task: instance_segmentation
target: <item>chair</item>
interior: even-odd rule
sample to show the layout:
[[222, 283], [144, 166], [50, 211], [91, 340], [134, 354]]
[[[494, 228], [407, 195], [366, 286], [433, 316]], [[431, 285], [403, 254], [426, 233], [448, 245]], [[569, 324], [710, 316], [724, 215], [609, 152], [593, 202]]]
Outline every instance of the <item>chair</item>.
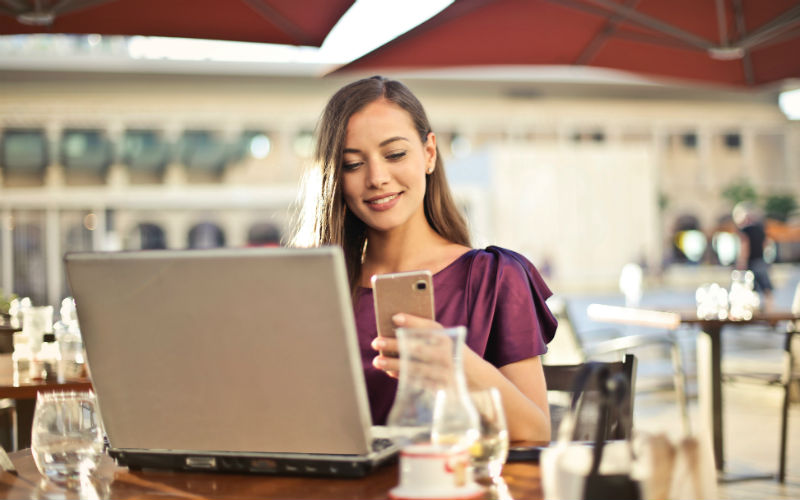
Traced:
[[[629, 388], [624, 402], [618, 410], [627, 416], [626, 425], [612, 412], [605, 416], [606, 422], [604, 440], [613, 439], [622, 439], [631, 435], [632, 427], [637, 361], [635, 356], [631, 354], [626, 354], [623, 361], [602, 362], [609, 370], [610, 374], [623, 373], [629, 382]], [[571, 396], [577, 378], [585, 366], [584, 363], [568, 365], [543, 365], [548, 394], [555, 392], [565, 393], [567, 402]], [[581, 441], [593, 441], [599, 415], [586, 411], [586, 403], [576, 426], [575, 439]], [[568, 411], [569, 405], [550, 404], [552, 430], [550, 439], [556, 439], [558, 428], [565, 412]], [[594, 398], [590, 392], [598, 390], [597, 384], [588, 386], [584, 393], [585, 400]]]
[[[782, 362], [779, 372], [774, 370], [775, 365], [774, 356], [767, 361], [746, 366], [746, 371], [726, 369], [722, 379], [726, 382], [752, 382], [763, 383], [769, 386], [780, 386], [783, 393], [780, 430], [778, 482], [785, 483], [788, 428], [788, 413], [791, 402], [796, 399], [797, 387], [800, 382], [800, 370], [798, 370], [798, 359], [795, 354], [794, 343], [795, 337], [800, 335], [800, 320], [787, 322], [783, 345]], [[796, 315], [800, 315], [800, 281], [798, 283], [793, 296], [791, 312]], [[726, 368], [733, 367], [729, 363]]]
[[[549, 300], [548, 304], [559, 322], [558, 332], [549, 346], [548, 353], [543, 356], [543, 364], [576, 364], [595, 359], [605, 359], [610, 354], [622, 355], [638, 348], [659, 346], [669, 350], [672, 367], [672, 382], [685, 433], [690, 434], [690, 423], [687, 399], [686, 378], [679, 341], [674, 331], [680, 320], [678, 315], [671, 313], [663, 313], [656, 311], [646, 311], [651, 314], [645, 318], [648, 321], [635, 323], [641, 326], [664, 328], [664, 333], [648, 334], [620, 335], [619, 331], [612, 328], [594, 330], [590, 333], [605, 337], [605, 340], [589, 343], [584, 342], [579, 334], [575, 330], [569, 316], [569, 310], [565, 301]], [[643, 310], [629, 308], [591, 305], [588, 312], [592, 320], [620, 323], [611, 316]], [[594, 315], [593, 311], [604, 314]]]

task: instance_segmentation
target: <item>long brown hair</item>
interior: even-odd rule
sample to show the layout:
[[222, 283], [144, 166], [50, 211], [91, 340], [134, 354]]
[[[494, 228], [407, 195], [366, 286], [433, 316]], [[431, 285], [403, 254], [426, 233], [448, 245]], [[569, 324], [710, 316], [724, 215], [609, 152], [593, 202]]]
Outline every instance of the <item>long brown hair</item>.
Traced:
[[[382, 98], [399, 106], [409, 114], [423, 144], [427, 142], [431, 128], [422, 104], [404, 84], [377, 75], [348, 84], [336, 92], [327, 103], [316, 129], [317, 138], [314, 169], [308, 172], [304, 180], [304, 194], [294, 235], [290, 242], [292, 246], [340, 245], [344, 251], [351, 291], [355, 291], [361, 273], [362, 257], [367, 238], [367, 226], [347, 209], [341, 190], [341, 169], [346, 130], [350, 117], [370, 103]], [[432, 173], [426, 176], [426, 191], [423, 203], [427, 221], [436, 232], [448, 240], [466, 246], [470, 246], [469, 234], [465, 220], [455, 205], [446, 179], [442, 160], [437, 145], [435, 169]]]

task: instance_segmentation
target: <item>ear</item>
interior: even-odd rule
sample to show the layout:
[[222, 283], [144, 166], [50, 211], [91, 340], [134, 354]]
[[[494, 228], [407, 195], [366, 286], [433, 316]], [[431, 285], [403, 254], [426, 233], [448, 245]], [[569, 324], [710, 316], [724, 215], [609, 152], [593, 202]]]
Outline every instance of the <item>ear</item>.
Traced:
[[427, 141], [423, 144], [425, 157], [425, 171], [428, 173], [432, 173], [434, 168], [435, 168], [437, 156], [436, 145], [436, 136], [434, 132], [429, 132], [427, 136]]

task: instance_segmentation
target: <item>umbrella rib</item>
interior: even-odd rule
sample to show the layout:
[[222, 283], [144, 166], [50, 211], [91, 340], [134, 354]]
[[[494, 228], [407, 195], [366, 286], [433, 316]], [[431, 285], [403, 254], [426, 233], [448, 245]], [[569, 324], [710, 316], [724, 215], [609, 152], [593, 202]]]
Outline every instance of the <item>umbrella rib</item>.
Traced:
[[[29, 6], [20, 0], [0, 0], [3, 3], [9, 6], [11, 9], [0, 7], [2, 11], [9, 13], [9, 15], [15, 15], [26, 10]], [[15, 9], [17, 10], [10, 10]]]
[[800, 23], [800, 4], [788, 10], [768, 23], [749, 33], [738, 41], [738, 45], [742, 47], [752, 48], [763, 43]]
[[714, 46], [710, 41], [674, 26], [637, 11], [615, 3], [609, 0], [585, 0], [602, 6], [611, 11], [622, 15], [629, 21], [649, 29], [657, 31], [685, 42], [702, 49], [707, 50]]
[[[733, 0], [734, 15], [739, 38], [744, 38], [746, 31], [746, 27], [742, 5], [742, 0]], [[743, 48], [742, 65], [745, 81], [749, 85], [753, 85], [755, 80], [750, 52], [748, 48]]]
[[[628, 33], [622, 30], [617, 30], [614, 36], [636, 40], [657, 45], [669, 46], [673, 46], [684, 49], [703, 50], [708, 50], [704, 47], [699, 47], [682, 38], [671, 37], [662, 39], [655, 36], [638, 33]], [[600, 16], [606, 16], [610, 13], [602, 8], [581, 3], [589, 0], [545, 0], [553, 3]], [[704, 43], [709, 46], [709, 41]]]
[[60, 0], [51, 7], [51, 11], [55, 14], [63, 14], [109, 2], [110, 0]]
[[663, 38], [638, 32], [620, 30], [615, 33], [616, 37], [660, 46], [700, 52], [706, 53], [706, 51], [693, 45], [686, 43], [685, 41], [668, 38]]
[[[608, 19], [606, 23], [597, 35], [588, 44], [575, 60], [575, 64], [582, 65], [589, 64], [601, 47], [614, 31], [622, 18], [620, 14], [614, 14]], [[625, 6], [633, 9], [640, 0], [626, 0]]]
[[312, 46], [316, 44], [312, 37], [298, 26], [272, 7], [259, 0], [245, 0], [243, 1], [262, 17], [273, 24], [285, 33], [296, 40], [300, 41], [299, 45], [308, 45]]
[[729, 42], [728, 38], [727, 29], [727, 23], [725, 17], [725, 9], [724, 0], [716, 0], [717, 19], [718, 25], [718, 30], [720, 39], [720, 43], [722, 47], [727, 47]]

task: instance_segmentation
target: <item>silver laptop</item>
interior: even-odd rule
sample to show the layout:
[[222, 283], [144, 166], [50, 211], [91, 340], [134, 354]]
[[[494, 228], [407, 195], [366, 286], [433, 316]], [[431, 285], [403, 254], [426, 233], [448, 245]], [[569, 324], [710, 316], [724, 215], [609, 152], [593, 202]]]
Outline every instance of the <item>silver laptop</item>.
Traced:
[[395, 456], [397, 449], [372, 427], [343, 255], [338, 247], [311, 249], [272, 248], [91, 253], [66, 254], [66, 268], [87, 352], [88, 366], [108, 437], [110, 453], [122, 464], [134, 468], [161, 468], [181, 470], [212, 470], [284, 474], [361, 476]]

